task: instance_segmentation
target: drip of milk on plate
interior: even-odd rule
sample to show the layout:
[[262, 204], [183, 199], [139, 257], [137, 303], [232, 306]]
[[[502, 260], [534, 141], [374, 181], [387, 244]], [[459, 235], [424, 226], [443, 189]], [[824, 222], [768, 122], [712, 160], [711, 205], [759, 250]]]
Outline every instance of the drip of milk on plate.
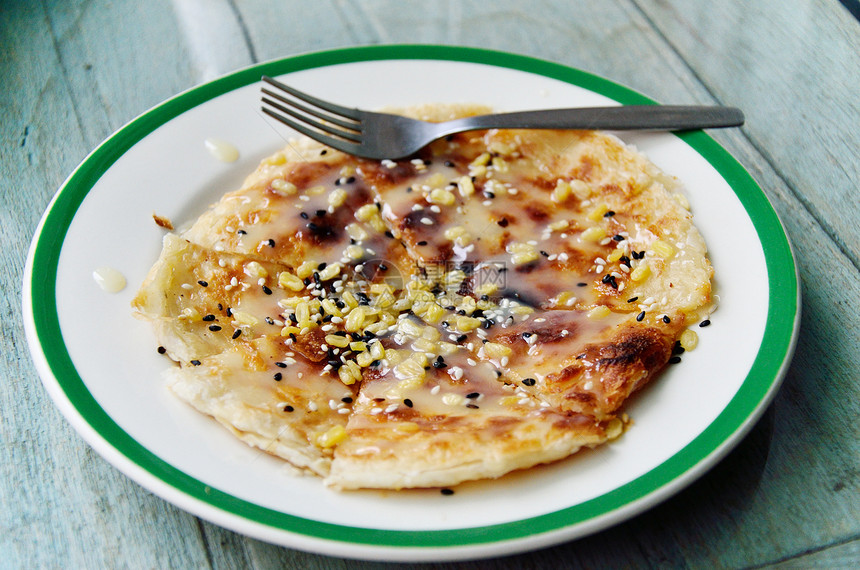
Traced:
[[207, 138], [204, 142], [206, 148], [213, 157], [223, 162], [233, 162], [237, 160], [239, 156], [239, 151], [235, 146], [221, 139], [215, 138]]
[[93, 271], [93, 277], [97, 284], [105, 291], [109, 293], [118, 293], [126, 287], [127, 282], [125, 277], [117, 270], [108, 266], [102, 266]]

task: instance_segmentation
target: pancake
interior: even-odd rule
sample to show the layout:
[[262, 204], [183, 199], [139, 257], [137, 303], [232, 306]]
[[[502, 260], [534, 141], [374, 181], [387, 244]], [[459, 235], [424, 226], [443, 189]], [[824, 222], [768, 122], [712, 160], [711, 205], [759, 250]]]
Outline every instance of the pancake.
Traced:
[[[693, 348], [696, 335], [688, 328], [710, 312], [712, 267], [678, 182], [614, 136], [594, 131], [491, 130], [458, 134], [436, 142], [409, 159], [374, 161], [355, 158], [303, 138], [265, 159], [238, 190], [225, 195], [182, 233], [166, 235], [163, 250], [133, 303], [136, 315], [152, 322], [159, 344], [176, 363], [167, 373], [172, 391], [202, 413], [210, 415], [244, 441], [319, 476], [336, 489], [434, 487], [487, 478], [557, 460], [618, 437], [625, 427], [624, 402], [658, 376], [680, 345]], [[430, 105], [400, 111], [413, 117], [440, 120], [486, 112], [485, 107]]]

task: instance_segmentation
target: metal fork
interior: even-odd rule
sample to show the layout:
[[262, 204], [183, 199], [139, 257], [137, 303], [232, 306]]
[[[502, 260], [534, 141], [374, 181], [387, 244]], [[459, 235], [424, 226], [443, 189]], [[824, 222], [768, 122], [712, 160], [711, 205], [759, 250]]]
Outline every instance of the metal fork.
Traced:
[[469, 117], [440, 123], [432, 123], [389, 114], [344, 107], [307, 94], [264, 75], [261, 80], [277, 90], [262, 87], [262, 111], [295, 130], [325, 145], [355, 156], [372, 159], [397, 159], [409, 156], [435, 140], [459, 132], [494, 128], [517, 129], [646, 130], [685, 130], [741, 126], [744, 122], [744, 114], [738, 108], [715, 106], [674, 106], [652, 105], [574, 108], [516, 112]]

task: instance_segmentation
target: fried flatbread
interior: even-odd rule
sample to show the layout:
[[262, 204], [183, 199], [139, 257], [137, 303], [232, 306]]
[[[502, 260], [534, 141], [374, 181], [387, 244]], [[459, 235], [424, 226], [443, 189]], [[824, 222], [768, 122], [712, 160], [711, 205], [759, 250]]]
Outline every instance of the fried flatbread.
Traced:
[[[163, 251], [134, 302], [135, 314], [153, 322], [159, 343], [178, 364], [167, 373], [172, 391], [197, 409], [217, 419], [242, 440], [324, 478], [325, 483], [339, 489], [449, 486], [554, 461], [619, 436], [625, 400], [652, 380], [669, 361], [681, 337], [711, 309], [711, 265], [677, 182], [615, 137], [592, 131], [488, 131], [459, 134], [434, 143], [413, 158], [396, 162], [358, 159], [303, 139], [264, 160], [239, 189], [226, 195], [180, 235], [166, 235]], [[403, 111], [412, 116], [436, 121], [487, 111], [481, 106], [426, 106]]]

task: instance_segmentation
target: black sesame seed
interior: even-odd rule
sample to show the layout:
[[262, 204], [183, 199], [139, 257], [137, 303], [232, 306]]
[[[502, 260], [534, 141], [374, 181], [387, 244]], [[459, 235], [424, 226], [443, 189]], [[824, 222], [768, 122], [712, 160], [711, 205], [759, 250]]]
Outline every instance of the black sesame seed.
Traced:
[[283, 376], [281, 372], [276, 372], [273, 376], [274, 380], [279, 381], [281, 381]]
[[483, 295], [481, 295], [480, 300], [483, 301], [489, 301], [489, 295], [485, 294]]
[[306, 220], [309, 219], [309, 215], [305, 212], [301, 212], [300, 215], [301, 218]]
[[203, 321], [214, 321], [216, 318], [214, 314], [208, 314], [203, 317], [202, 318]]
[[266, 243], [267, 243], [268, 246], [273, 247], [275, 246], [275, 241], [272, 239], [268, 239]]
[[444, 488], [440, 490], [440, 492], [442, 495], [449, 496], [454, 494], [454, 490], [448, 488]]
[[411, 401], [412, 400], [407, 398], [403, 400], [404, 405], [405, 405], [410, 408], [414, 407], [413, 406], [413, 402]]
[[391, 239], [395, 238], [394, 237], [393, 233], [389, 230], [386, 230], [384, 233], [385, 236]]
[[292, 324], [298, 324], [297, 316], [293, 313], [290, 313], [289, 312], [288, 317]]
[[710, 325], [711, 323], [712, 322], [708, 319], [704, 319], [699, 325], [701, 327], [706, 327]]
[[279, 362], [275, 362], [275, 366], [276, 366], [280, 368], [286, 368], [287, 366], [287, 364], [283, 362], [277, 361]]
[[638, 300], [638, 295], [627, 300], [628, 303], [632, 303]]
[[323, 217], [327, 213], [326, 210], [322, 209], [320, 209], [315, 211], [315, 213], [317, 217]]
[[416, 243], [418, 244], [416, 245], [421, 246], [425, 246], [429, 243], [425, 240], [422, 240]]
[[533, 386], [536, 384], [536, 380], [533, 378], [526, 378], [521, 382], [526, 386]]
[[266, 323], [270, 325], [274, 325], [274, 321], [271, 317], [267, 316], [265, 318]]
[[319, 227], [316, 223], [312, 222], [309, 222], [307, 225], [308, 229], [312, 231], [316, 231], [320, 228]]
[[679, 356], [673, 356], [667, 361], [671, 364], [676, 364], [681, 362], [681, 357]]
[[190, 363], [195, 366], [199, 366], [201, 364], [200, 360], [198, 360], [194, 359], [196, 360], [191, 360]]
[[350, 176], [346, 179], [346, 183], [349, 184], [351, 184], [355, 182], [356, 181], [356, 177], [354, 176]]
[[322, 262], [317, 266], [317, 270], [321, 271], [325, 269], [327, 267], [327, 263], [326, 262]]
[[268, 287], [265, 285], [263, 285], [262, 288], [263, 292], [267, 295], [271, 295], [272, 294], [272, 290]]
[[636, 320], [639, 322], [643, 321], [645, 316], [645, 311], [643, 311], [637, 315]]
[[668, 315], [664, 315], [662, 318], [662, 320], [664, 323], [669, 324], [671, 321], [670, 317]]
[[386, 264], [382, 263], [378, 265], [378, 270], [382, 272], [384, 272], [388, 270], [388, 266]]
[[245, 235], [248, 233], [245, 230], [241, 229], [240, 229], [236, 232], [240, 235]]
[[625, 237], [619, 234], [615, 234], [612, 239], [617, 242], [624, 241], [625, 239]]
[[479, 406], [475, 404], [471, 403], [469, 403], [465, 405], [467, 406], [465, 407], [472, 409], [479, 409]]
[[549, 257], [550, 254], [544, 250], [540, 250], [540, 254], [545, 257]]
[[294, 410], [293, 406], [287, 405], [282, 409], [286, 412], [293, 412]]
[[351, 403], [353, 402], [353, 398], [349, 396], [348, 396], [341, 398], [341, 401], [345, 403]]
[[472, 392], [468, 394], [467, 393], [466, 398], [471, 399], [475, 399], [479, 397], [480, 395], [480, 393], [476, 392]]
[[579, 287], [583, 287], [587, 286], [587, 283], [583, 282], [580, 282], [576, 285]]
[[615, 215], [615, 212], [611, 210], [608, 210], [604, 215], [604, 217], [611, 217]]
[[217, 325], [211, 325], [208, 327], [210, 331], [216, 332], [221, 330], [221, 326]]
[[446, 160], [443, 165], [450, 168], [455, 166], [455, 165], [452, 161], [448, 160]]
[[166, 352], [166, 348], [162, 346], [160, 346], [157, 348], [157, 352], [160, 354], [165, 354]]
[[232, 310], [229, 306], [226, 310], [226, 314], [228, 317], [233, 315]]
[[234, 340], [238, 338], [241, 335], [242, 331], [241, 329], [236, 329], [232, 335], [231, 339], [232, 338]]
[[297, 342], [297, 338], [295, 334], [296, 333], [289, 333], [289, 337], [293, 342]]
[[501, 218], [497, 223], [500, 227], [504, 227], [503, 228], [508, 226], [509, 222], [507, 218]]
[[207, 287], [209, 283], [203, 280], [198, 280], [198, 282], [197, 283], [203, 287]]
[[459, 336], [458, 336], [456, 340], [457, 343], [461, 343], [465, 341], [468, 338], [467, 335], [463, 334]]

